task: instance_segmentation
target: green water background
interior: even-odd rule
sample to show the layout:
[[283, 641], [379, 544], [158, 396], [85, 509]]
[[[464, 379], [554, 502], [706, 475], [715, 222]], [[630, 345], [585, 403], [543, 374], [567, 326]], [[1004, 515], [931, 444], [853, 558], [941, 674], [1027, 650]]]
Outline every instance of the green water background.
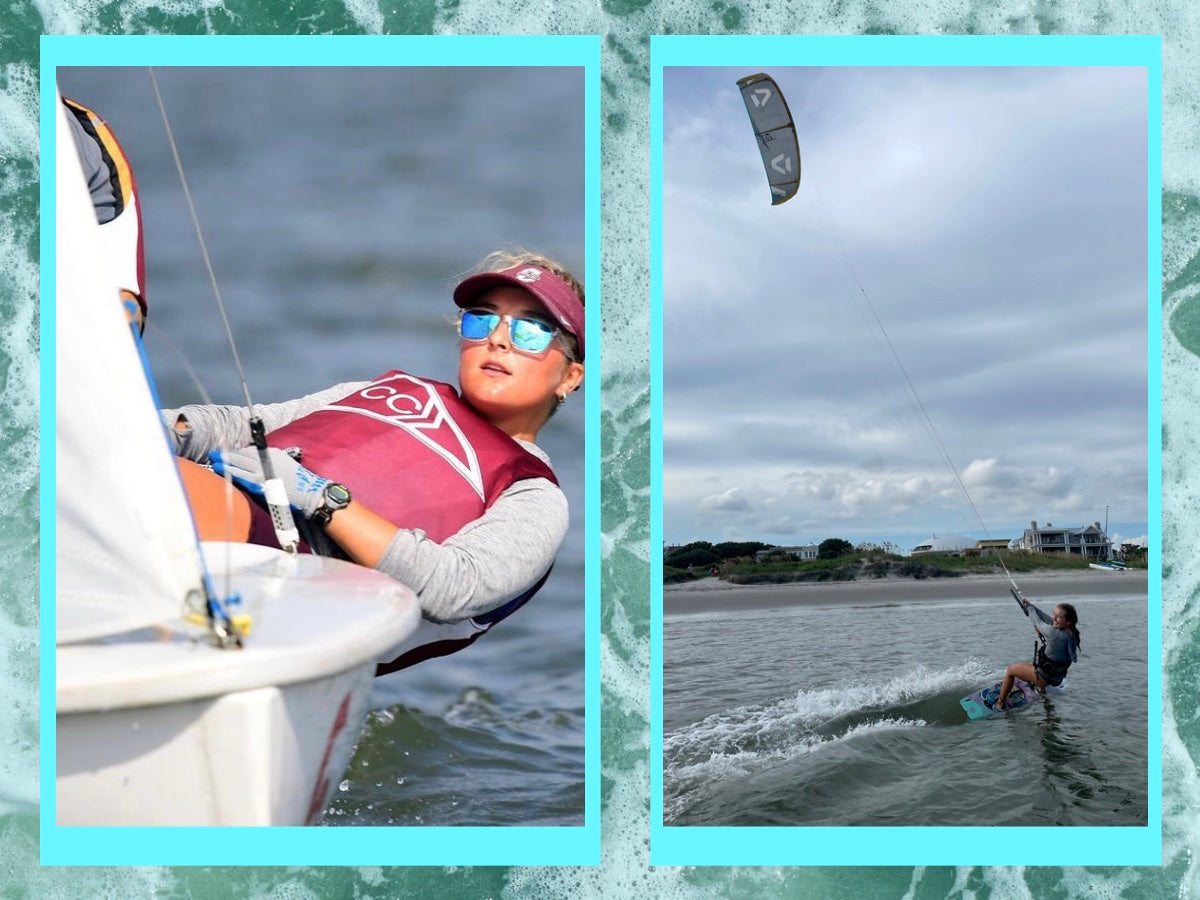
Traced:
[[[1200, 137], [1199, 13], [1182, 0], [1153, 4], [1137, 2], [904, 2], [650, 2], [646, 0], [552, 3], [468, 0], [385, 3], [303, 0], [271, 7], [235, 2], [225, 7], [179, 0], [170, 2], [8, 4], [0, 12], [0, 253], [7, 277], [0, 282], [0, 466], [9, 476], [8, 510], [0, 526], [0, 677], [9, 710], [0, 737], [0, 891], [3, 897], [393, 897], [411, 894], [478, 897], [630, 896], [1125, 897], [1192, 897], [1200, 894], [1194, 854], [1198, 838], [1200, 724], [1195, 697], [1200, 675], [1195, 595], [1200, 566], [1189, 557], [1198, 543], [1194, 514], [1196, 450], [1193, 398], [1200, 389], [1200, 319], [1195, 299], [1200, 279]], [[40, 33], [546, 33], [599, 33], [603, 39], [602, 127], [604, 334], [602, 466], [603, 601], [602, 865], [588, 868], [39, 868], [38, 852], [37, 559], [38, 374], [37, 369], [37, 40]], [[1162, 34], [1164, 38], [1163, 222], [1164, 400], [1164, 866], [1149, 868], [650, 868], [648, 847], [649, 719], [649, 259], [649, 37], [658, 33], [761, 34]]]

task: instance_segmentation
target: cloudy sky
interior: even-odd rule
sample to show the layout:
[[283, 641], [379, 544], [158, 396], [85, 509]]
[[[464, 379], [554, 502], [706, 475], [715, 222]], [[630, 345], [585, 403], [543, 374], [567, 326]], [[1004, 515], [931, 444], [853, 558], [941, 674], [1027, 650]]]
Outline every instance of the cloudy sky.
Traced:
[[[803, 179], [797, 197], [774, 208], [737, 81], [755, 69], [669, 67], [663, 78], [663, 535], [666, 542], [760, 540], [781, 544], [816, 543], [830, 536], [910, 547], [933, 534], [1018, 538], [1030, 520], [1072, 527], [1108, 519], [1112, 536], [1131, 540], [1147, 533], [1147, 115], [1145, 70], [1126, 68], [786, 68], [769, 69], [787, 99], [799, 132]], [[959, 489], [948, 456], [967, 491]]]

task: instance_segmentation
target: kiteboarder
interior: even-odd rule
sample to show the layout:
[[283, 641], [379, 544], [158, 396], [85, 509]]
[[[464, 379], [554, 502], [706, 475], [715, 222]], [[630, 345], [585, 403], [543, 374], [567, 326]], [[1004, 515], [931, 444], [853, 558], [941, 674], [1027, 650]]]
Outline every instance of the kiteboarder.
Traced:
[[120, 290], [120, 296], [130, 321], [142, 331], [148, 309], [145, 296], [144, 254], [139, 197], [130, 162], [107, 123], [95, 112], [77, 101], [63, 97], [63, 103], [100, 228], [99, 234]]
[[1048, 616], [1030, 601], [1019, 598], [1027, 615], [1032, 614], [1031, 618], [1038, 635], [1033, 662], [1014, 663], [1007, 668], [998, 697], [992, 709], [1004, 709], [1015, 678], [1020, 678], [1042, 691], [1048, 686], [1056, 686], [1062, 684], [1070, 664], [1076, 661], [1081, 641], [1075, 607], [1069, 603], [1061, 603], [1054, 608], [1052, 616]]
[[[346, 383], [296, 400], [254, 408], [266, 426], [269, 459], [298, 517], [303, 551], [348, 558], [391, 575], [417, 592], [425, 622], [379, 674], [461, 649], [528, 600], [544, 581], [567, 530], [567, 504], [544, 453], [535, 443], [539, 430], [584, 379], [584, 301], [582, 285], [565, 267], [536, 254], [491, 253], [452, 294], [458, 309], [460, 395], [450, 386], [394, 370], [369, 381]], [[201, 537], [278, 545], [262, 496], [263, 474], [258, 450], [248, 444], [249, 411], [235, 406], [190, 406], [162, 412], [177, 453]], [[224, 479], [196, 464], [210, 461], [216, 473], [228, 472], [236, 485], [230, 510]]]

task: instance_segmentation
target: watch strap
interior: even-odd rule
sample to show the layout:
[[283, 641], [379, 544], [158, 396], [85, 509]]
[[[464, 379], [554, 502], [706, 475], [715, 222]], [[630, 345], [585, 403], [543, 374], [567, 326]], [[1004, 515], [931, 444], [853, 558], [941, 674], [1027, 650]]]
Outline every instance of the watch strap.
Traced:
[[321, 527], [326, 527], [331, 520], [335, 512], [348, 506], [352, 498], [349, 490], [345, 485], [335, 482], [329, 482], [322, 491], [322, 504], [310, 517], [311, 521]]

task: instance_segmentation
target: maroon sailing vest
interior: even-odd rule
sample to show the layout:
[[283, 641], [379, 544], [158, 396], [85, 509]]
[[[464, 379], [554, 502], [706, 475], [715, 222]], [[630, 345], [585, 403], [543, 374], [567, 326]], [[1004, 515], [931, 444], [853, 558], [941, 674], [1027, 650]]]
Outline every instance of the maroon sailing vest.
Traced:
[[452, 386], [393, 370], [373, 380], [369, 385], [268, 434], [268, 444], [280, 448], [301, 447], [303, 466], [347, 486], [355, 499], [400, 528], [423, 530], [429, 538], [440, 543], [480, 516], [506, 488], [519, 480], [541, 476], [557, 484], [551, 468], [465, 404]]

